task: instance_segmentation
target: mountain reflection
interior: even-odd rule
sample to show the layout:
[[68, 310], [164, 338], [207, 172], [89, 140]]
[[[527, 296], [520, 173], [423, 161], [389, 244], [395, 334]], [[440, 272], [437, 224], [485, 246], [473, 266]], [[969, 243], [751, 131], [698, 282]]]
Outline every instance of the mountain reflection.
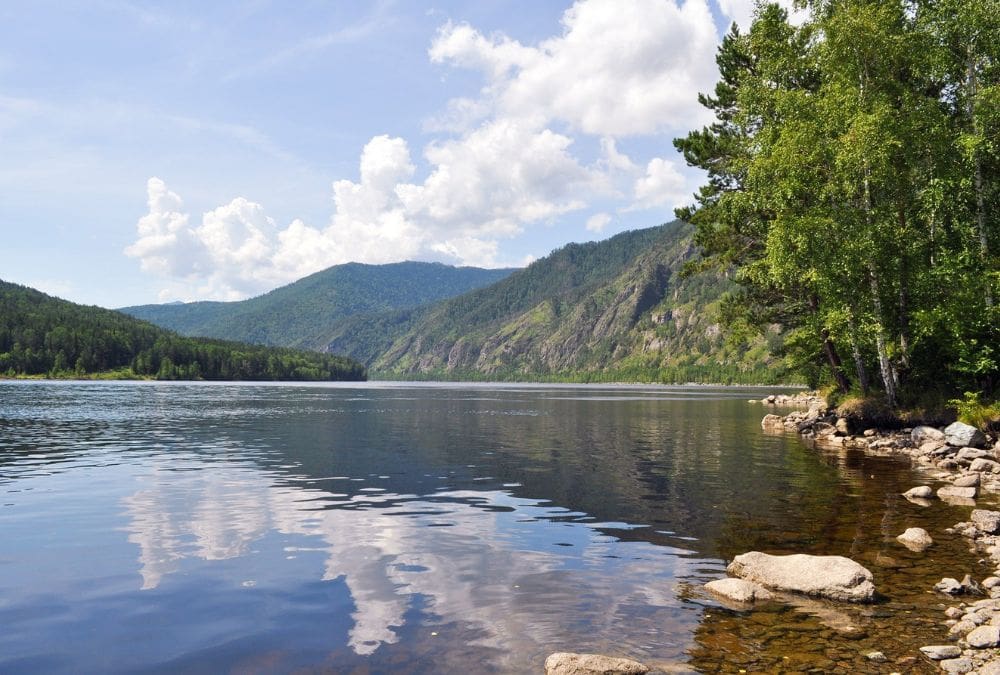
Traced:
[[[294, 486], [287, 476], [277, 477], [250, 465], [213, 463], [195, 471], [177, 471], [169, 463], [153, 469], [140, 481], [142, 487], [122, 501], [129, 517], [128, 540], [138, 546], [142, 590], [156, 589], [191, 560], [218, 561], [248, 558], [258, 547], [280, 547], [287, 561], [321, 551], [324, 561], [314, 571], [323, 581], [340, 581], [347, 587], [354, 605], [348, 646], [358, 655], [371, 654], [383, 644], [395, 644], [414, 597], [420, 595], [438, 623], [458, 622], [479, 627], [479, 645], [509, 652], [512, 641], [546, 645], [559, 640], [567, 612], [599, 633], [630, 612], [628, 606], [676, 608], [675, 581], [695, 574], [685, 550], [618, 540], [597, 524], [566, 520], [567, 510], [500, 491], [443, 491], [424, 497], [383, 492], [362, 492], [350, 496], [310, 486]], [[253, 579], [245, 584], [267, 583], [267, 579]]]

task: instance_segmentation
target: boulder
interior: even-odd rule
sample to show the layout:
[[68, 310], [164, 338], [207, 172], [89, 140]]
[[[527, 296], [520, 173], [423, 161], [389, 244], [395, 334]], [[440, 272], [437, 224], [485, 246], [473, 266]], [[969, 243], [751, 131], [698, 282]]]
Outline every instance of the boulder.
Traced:
[[941, 660], [955, 658], [961, 656], [961, 650], [958, 646], [952, 645], [928, 645], [920, 648], [920, 651], [933, 660]]
[[871, 572], [853, 560], [840, 556], [818, 556], [799, 554], [779, 556], [753, 551], [735, 557], [727, 569], [729, 574], [755, 582], [771, 589], [794, 592], [836, 600], [854, 602], [872, 602], [876, 593]]
[[931, 487], [927, 486], [917, 486], [903, 493], [903, 496], [907, 498], [913, 498], [926, 499], [932, 497], [934, 493]]
[[838, 417], [835, 424], [835, 428], [838, 433], [845, 436], [850, 434], [850, 427], [849, 423], [847, 419], [843, 417]]
[[559, 652], [552, 654], [546, 658], [544, 666], [546, 675], [643, 675], [649, 672], [649, 668], [638, 662], [629, 659], [613, 657], [595, 654], [588, 654]]
[[979, 448], [984, 446], [986, 442], [986, 438], [984, 434], [976, 428], [970, 425], [960, 422], [955, 422], [944, 429], [947, 444], [956, 447], [968, 447]]
[[704, 586], [707, 590], [726, 599], [740, 603], [749, 603], [759, 600], [769, 600], [774, 597], [769, 591], [759, 584], [744, 579], [730, 578], [713, 580]]
[[928, 532], [920, 527], [909, 528], [903, 533], [897, 537], [897, 540], [912, 550], [921, 551], [932, 545], [933, 541]]
[[945, 441], [946, 437], [945, 433], [933, 427], [927, 426], [917, 426], [911, 430], [911, 439], [916, 447], [928, 441], [932, 441], [941, 442]]
[[982, 509], [974, 509], [971, 514], [971, 521], [979, 531], [989, 534], [995, 534], [1000, 531], [1000, 512]]
[[983, 625], [976, 628], [969, 633], [966, 637], [967, 643], [972, 647], [978, 649], [990, 648], [1000, 646], [1000, 626]]

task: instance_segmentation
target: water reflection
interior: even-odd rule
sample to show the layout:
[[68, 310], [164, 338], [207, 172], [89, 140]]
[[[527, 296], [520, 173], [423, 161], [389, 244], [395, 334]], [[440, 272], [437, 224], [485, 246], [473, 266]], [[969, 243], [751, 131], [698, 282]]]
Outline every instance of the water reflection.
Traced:
[[[342, 580], [353, 602], [348, 645], [358, 655], [370, 655], [384, 644], [396, 644], [415, 595], [437, 623], [476, 626], [477, 645], [495, 651], [540, 653], [546, 645], [560, 642], [568, 615], [598, 634], [621, 631], [618, 623], [634, 605], [653, 613], [676, 606], [673, 580], [693, 575], [689, 552], [677, 548], [627, 545], [607, 534], [609, 526], [565, 521], [567, 510], [500, 491], [444, 491], [425, 496], [365, 492], [351, 496], [319, 489], [277, 484], [272, 476], [248, 465], [216, 466], [210, 471], [178, 473], [170, 463], [139, 477], [141, 488], [122, 501], [129, 517], [128, 540], [138, 546], [142, 589], [156, 589], [172, 574], [181, 572], [186, 558], [215, 562], [249, 555], [257, 546], [281, 546], [287, 560], [317, 554], [324, 559], [315, 572], [323, 581]], [[253, 586], [270, 583], [271, 570], [258, 570], [262, 577], [242, 581]], [[284, 535], [281, 542], [266, 541], [273, 531]]]

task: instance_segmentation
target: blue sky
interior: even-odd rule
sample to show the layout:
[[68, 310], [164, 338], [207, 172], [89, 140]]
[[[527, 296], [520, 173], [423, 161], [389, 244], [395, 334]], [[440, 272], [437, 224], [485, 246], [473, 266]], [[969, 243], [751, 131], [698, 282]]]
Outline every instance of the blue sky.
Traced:
[[694, 98], [715, 84], [715, 46], [733, 18], [745, 24], [752, 3], [747, 0], [654, 0], [359, 2], [184, 2], [7, 0], [0, 9], [0, 277], [76, 301], [110, 307], [177, 300], [234, 299], [252, 296], [333, 264], [416, 259], [485, 266], [522, 265], [565, 243], [599, 238], [671, 220], [673, 207], [687, 200], [700, 181], [673, 149], [671, 139], [708, 120]]

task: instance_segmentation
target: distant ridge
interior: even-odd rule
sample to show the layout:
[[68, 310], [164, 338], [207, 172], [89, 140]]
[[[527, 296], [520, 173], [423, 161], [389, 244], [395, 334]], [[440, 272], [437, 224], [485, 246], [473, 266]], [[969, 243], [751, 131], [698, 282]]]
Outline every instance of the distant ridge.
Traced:
[[778, 327], [743, 344], [727, 345], [717, 320], [721, 297], [734, 284], [719, 274], [681, 275], [683, 265], [697, 255], [690, 225], [678, 221], [657, 227], [625, 232], [600, 242], [569, 244], [492, 285], [421, 308], [370, 315], [358, 315], [343, 322], [324, 349], [349, 355], [368, 365], [375, 378], [401, 378], [606, 381], [727, 382], [758, 383], [780, 381], [781, 375], [768, 348], [780, 346]]
[[122, 312], [189, 336], [203, 336], [261, 344], [316, 349], [326, 345], [343, 320], [358, 314], [410, 308], [454, 296], [498, 281], [511, 273], [513, 269], [486, 269], [471, 267], [455, 267], [437, 263], [407, 261], [381, 265], [350, 263], [331, 267], [252, 299], [235, 302], [204, 302], [134, 306], [122, 308]]

